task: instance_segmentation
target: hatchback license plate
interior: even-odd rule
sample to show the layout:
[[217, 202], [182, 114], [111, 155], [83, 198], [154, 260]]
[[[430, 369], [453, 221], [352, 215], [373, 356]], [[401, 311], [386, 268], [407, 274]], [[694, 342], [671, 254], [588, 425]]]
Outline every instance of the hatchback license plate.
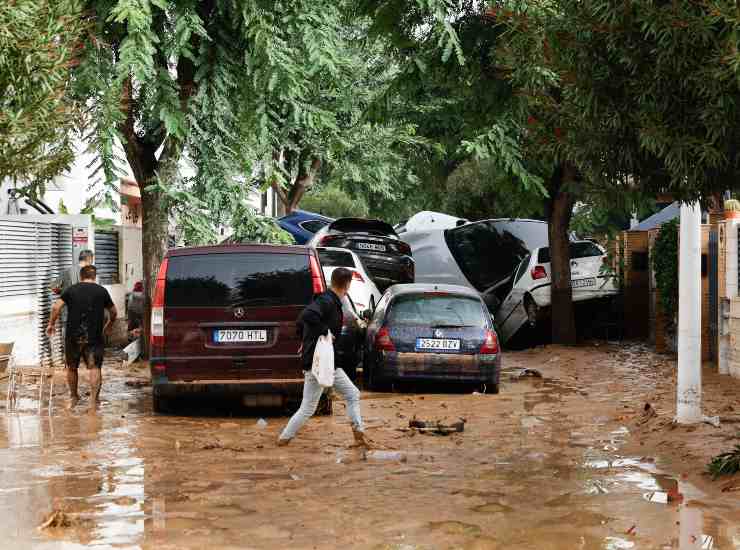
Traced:
[[577, 279], [572, 281], [572, 288], [578, 288], [591, 286], [595, 286], [596, 282], [596, 278], [586, 278], [584, 279]]
[[267, 330], [233, 330], [214, 330], [214, 342], [219, 343], [267, 343]]
[[416, 350], [445, 351], [460, 351], [460, 339], [448, 339], [426, 338], [417, 338], [416, 345]]
[[382, 244], [364, 243], [357, 243], [357, 247], [358, 249], [374, 251], [383, 252], [387, 251], [387, 246]]

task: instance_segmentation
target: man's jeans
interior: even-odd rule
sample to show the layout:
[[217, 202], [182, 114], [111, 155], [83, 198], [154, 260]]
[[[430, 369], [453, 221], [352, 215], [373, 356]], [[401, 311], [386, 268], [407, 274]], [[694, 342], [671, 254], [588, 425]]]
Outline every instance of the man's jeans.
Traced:
[[[302, 427], [315, 412], [324, 389], [309, 370], [304, 375], [304, 385], [302, 402], [300, 407], [290, 420], [280, 436], [280, 440], [292, 439]], [[364, 431], [360, 410], [360, 392], [342, 369], [338, 367], [335, 371], [334, 389], [345, 401], [347, 405], [347, 413], [353, 429], [360, 432]]]

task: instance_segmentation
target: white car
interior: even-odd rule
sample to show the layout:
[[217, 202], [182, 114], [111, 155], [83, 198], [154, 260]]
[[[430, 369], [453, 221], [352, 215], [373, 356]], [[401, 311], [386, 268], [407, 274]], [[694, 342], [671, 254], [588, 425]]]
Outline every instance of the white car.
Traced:
[[[534, 248], [521, 262], [514, 273], [512, 289], [497, 309], [496, 322], [502, 339], [506, 341], [528, 324], [533, 325], [548, 311], [551, 304], [551, 269], [549, 247]], [[574, 302], [606, 298], [616, 295], [618, 291], [606, 262], [607, 256], [602, 247], [590, 241], [574, 241], [570, 243], [572, 296]]]
[[344, 267], [353, 271], [353, 280], [349, 291], [349, 295], [358, 313], [368, 309], [374, 310], [382, 295], [367, 273], [357, 254], [347, 249], [334, 247], [316, 247], [327, 284], [331, 279], [331, 275], [334, 270], [340, 267]]

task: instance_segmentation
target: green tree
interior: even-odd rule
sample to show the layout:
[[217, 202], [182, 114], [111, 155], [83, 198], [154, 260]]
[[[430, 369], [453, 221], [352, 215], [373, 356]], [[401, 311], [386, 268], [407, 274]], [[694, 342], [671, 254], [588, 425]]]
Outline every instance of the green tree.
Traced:
[[615, 190], [668, 191], [683, 199], [706, 197], [712, 192], [730, 186], [737, 179], [740, 96], [738, 86], [737, 19], [736, 4], [725, 1], [696, 2], [685, 0], [671, 2], [599, 0], [554, 0], [536, 4], [517, 1], [497, 2], [488, 13], [505, 32], [505, 41], [499, 47], [500, 70], [507, 75], [520, 101], [515, 109], [525, 158], [537, 159], [543, 166], [552, 166], [546, 185], [549, 197], [547, 212], [553, 263], [553, 336], [555, 341], [574, 342], [567, 240], [567, 230], [575, 201], [592, 190], [607, 187]]
[[43, 184], [66, 169], [74, 159], [70, 133], [80, 117], [79, 105], [71, 100], [69, 92], [69, 69], [76, 64], [84, 22], [81, 17], [82, 4], [76, 0], [17, 0], [4, 5], [0, 13], [0, 181], [7, 177], [34, 184], [27, 189], [33, 199]]
[[[342, 35], [349, 5], [339, 2], [246, 0], [238, 3], [230, 0], [87, 0], [92, 29], [74, 77], [77, 95], [89, 104], [93, 126], [90, 141], [101, 157], [101, 170], [106, 181], [115, 186], [121, 164], [116, 155], [116, 144], [121, 141], [127, 160], [142, 191], [144, 273], [148, 306], [155, 275], [166, 249], [168, 224], [173, 205], [191, 204], [193, 212], [205, 211], [216, 217], [225, 211], [233, 211], [230, 191], [245, 175], [260, 171], [269, 185], [295, 171], [319, 169], [322, 163], [310, 146], [332, 140], [333, 113], [323, 100], [322, 93], [348, 93], [348, 89], [335, 90], [330, 86], [346, 73]], [[427, 31], [440, 37], [442, 49], [455, 38], [445, 31], [444, 0], [424, 0], [422, 9], [429, 14]], [[186, 157], [195, 169], [195, 176], [183, 179], [180, 167]], [[290, 132], [305, 131], [299, 140]], [[297, 160], [286, 166], [286, 159], [292, 155]], [[286, 145], [286, 136], [299, 146]], [[317, 81], [329, 83], [317, 87]]]
[[363, 198], [354, 198], [336, 184], [330, 184], [313, 190], [305, 195], [301, 204], [303, 209], [330, 217], [334, 218], [347, 217], [364, 217], [368, 216], [369, 212], [368, 206]]

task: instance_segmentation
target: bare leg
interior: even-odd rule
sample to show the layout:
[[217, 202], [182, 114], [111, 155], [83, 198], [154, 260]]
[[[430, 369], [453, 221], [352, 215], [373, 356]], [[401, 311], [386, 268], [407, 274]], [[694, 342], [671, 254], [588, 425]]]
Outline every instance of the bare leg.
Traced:
[[97, 406], [99, 402], [99, 397], [101, 389], [102, 383], [102, 372], [101, 368], [93, 367], [88, 369], [89, 383], [91, 387], [92, 402], [92, 406]]
[[77, 405], [79, 401], [78, 388], [78, 370], [75, 368], [71, 368], [67, 367], [66, 372], [67, 382], [70, 393], [71, 403], [71, 408]]

